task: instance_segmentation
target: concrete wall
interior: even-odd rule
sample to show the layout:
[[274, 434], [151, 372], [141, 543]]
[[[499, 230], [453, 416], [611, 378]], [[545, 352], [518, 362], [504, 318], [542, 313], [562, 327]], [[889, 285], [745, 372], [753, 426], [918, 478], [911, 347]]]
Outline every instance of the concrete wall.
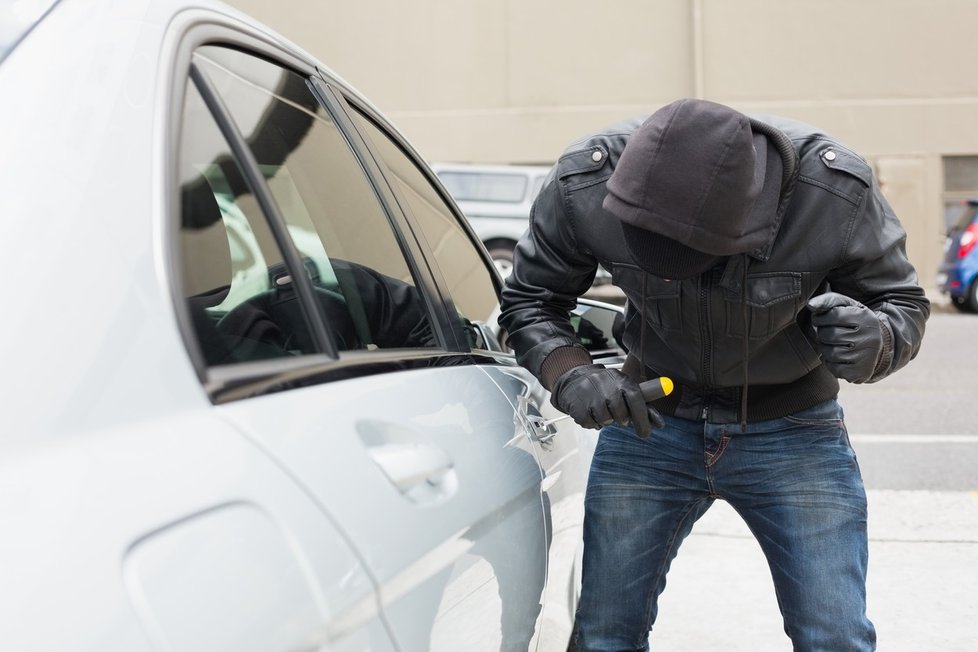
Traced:
[[567, 143], [590, 131], [630, 115], [649, 112], [678, 97], [695, 96], [722, 102], [748, 112], [778, 113], [817, 125], [866, 155], [877, 168], [886, 194], [909, 230], [908, 250], [925, 284], [931, 284], [942, 250], [945, 206], [942, 156], [978, 154], [978, 40], [971, 34], [978, 19], [976, 0], [519, 0], [369, 0], [345, 3], [310, 0], [234, 0], [230, 1], [302, 45], [374, 101], [429, 160], [524, 163], [551, 162]]

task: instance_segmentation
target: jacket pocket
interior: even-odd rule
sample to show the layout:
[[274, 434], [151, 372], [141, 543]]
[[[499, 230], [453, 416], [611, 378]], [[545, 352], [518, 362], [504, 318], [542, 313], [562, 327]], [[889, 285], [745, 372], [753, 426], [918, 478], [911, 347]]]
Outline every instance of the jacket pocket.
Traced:
[[[749, 323], [749, 338], [754, 339], [767, 339], [795, 322], [802, 303], [802, 274], [798, 272], [776, 272], [772, 273], [749, 274], [747, 278], [746, 296], [742, 298], [739, 290], [724, 288], [724, 301], [726, 309], [727, 335], [734, 337], [744, 337], [745, 325]], [[745, 317], [744, 302], [747, 308]]]
[[625, 293], [632, 305], [640, 308], [645, 322], [661, 331], [683, 331], [681, 281], [675, 281], [657, 277], [627, 265], [614, 265], [613, 283]]

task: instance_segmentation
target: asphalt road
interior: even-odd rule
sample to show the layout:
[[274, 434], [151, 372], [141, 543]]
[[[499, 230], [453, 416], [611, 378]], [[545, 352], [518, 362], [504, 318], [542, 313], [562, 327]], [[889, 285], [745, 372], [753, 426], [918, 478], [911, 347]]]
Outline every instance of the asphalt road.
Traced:
[[847, 424], [851, 433], [908, 434], [978, 434], [978, 315], [943, 310], [934, 312], [928, 321], [924, 339], [918, 356], [900, 371], [877, 383], [854, 386], [844, 382], [840, 398], [846, 408]]

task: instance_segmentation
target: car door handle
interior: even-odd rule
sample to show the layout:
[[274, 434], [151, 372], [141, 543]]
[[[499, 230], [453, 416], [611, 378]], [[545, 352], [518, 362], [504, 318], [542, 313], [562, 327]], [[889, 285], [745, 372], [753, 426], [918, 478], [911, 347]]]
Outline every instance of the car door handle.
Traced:
[[429, 444], [413, 442], [388, 442], [367, 447], [370, 457], [401, 494], [415, 502], [422, 503], [440, 502], [453, 495], [458, 485], [457, 476], [452, 458], [443, 450]]

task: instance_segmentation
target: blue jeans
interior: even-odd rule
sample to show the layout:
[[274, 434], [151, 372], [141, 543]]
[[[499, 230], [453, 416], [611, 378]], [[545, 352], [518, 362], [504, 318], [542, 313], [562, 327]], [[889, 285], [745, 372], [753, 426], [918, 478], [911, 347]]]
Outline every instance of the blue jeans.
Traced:
[[580, 650], [625, 651], [648, 650], [648, 635], [657, 616], [657, 600], [666, 585], [666, 574], [684, 538], [716, 499], [726, 500], [744, 520], [766, 554], [786, 632], [798, 652], [874, 651], [876, 632], [865, 613], [865, 585], [868, 557], [865, 490], [837, 401], [832, 400], [783, 418], [749, 424], [743, 433], [739, 424], [717, 424], [665, 417], [666, 425], [643, 441], [629, 428], [613, 426], [602, 429], [592, 462], [585, 502], [583, 586], [577, 621]]

